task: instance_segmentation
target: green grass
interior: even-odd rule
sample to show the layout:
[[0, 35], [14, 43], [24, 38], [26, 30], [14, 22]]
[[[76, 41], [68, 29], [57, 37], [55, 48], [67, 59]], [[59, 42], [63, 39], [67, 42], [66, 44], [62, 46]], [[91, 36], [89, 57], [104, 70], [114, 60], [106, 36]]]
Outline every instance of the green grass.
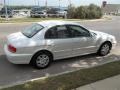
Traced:
[[[5, 18], [0, 18], [0, 23], [15, 23], [28, 22], [37, 22], [45, 20], [59, 20], [72, 21], [78, 21], [91, 20], [97, 20], [95, 19], [71, 19], [57, 18], [33, 18], [27, 17], [29, 18], [10, 18], [9, 20], [5, 20]], [[98, 18], [98, 20], [99, 20], [99, 19]]]
[[45, 20], [61, 20], [74, 21], [81, 21], [81, 19], [70, 19], [56, 18], [12, 18], [8, 20], [6, 20], [2, 18], [0, 18], [0, 23], [14, 23], [27, 22], [37, 22]]
[[95, 82], [99, 80], [100, 80], [113, 76], [120, 74], [120, 61], [116, 61], [116, 62], [109, 63], [104, 65], [91, 68], [87, 69], [83, 69], [69, 73], [57, 76], [51, 77], [49, 77], [45, 79], [38, 80], [31, 82], [26, 83], [21, 85], [18, 85], [11, 87], [3, 89], [0, 90], [70, 90], [78, 87], [84, 85]]

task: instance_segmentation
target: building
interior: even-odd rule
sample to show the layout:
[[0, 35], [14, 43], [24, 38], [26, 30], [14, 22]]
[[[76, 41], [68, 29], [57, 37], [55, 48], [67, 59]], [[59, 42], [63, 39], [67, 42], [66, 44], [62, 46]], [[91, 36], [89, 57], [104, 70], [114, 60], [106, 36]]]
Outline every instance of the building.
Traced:
[[108, 4], [106, 3], [108, 2], [104, 1], [103, 0], [102, 7], [103, 14], [108, 15], [116, 15], [120, 14], [120, 4]]

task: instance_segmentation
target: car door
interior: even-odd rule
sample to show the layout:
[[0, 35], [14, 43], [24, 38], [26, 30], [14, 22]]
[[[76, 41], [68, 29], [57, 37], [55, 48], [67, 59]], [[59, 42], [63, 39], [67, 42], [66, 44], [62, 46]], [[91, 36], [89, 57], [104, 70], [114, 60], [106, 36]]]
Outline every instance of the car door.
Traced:
[[75, 56], [87, 54], [94, 52], [95, 52], [96, 48], [96, 43], [94, 39], [91, 35], [89, 31], [86, 29], [78, 25], [68, 25], [69, 30], [71, 31], [73, 43], [73, 48], [72, 46], [73, 50], [73, 53], [71, 53]]
[[70, 37], [70, 34], [66, 26], [64, 25], [59, 25], [61, 26], [57, 26], [50, 28], [46, 33], [46, 37], [45, 35], [46, 39], [46, 42], [48, 42], [50, 46], [51, 50], [54, 55], [54, 59], [58, 59], [70, 57], [70, 56], [72, 53], [72, 45], [73, 47], [72, 43], [73, 45], [72, 40]]

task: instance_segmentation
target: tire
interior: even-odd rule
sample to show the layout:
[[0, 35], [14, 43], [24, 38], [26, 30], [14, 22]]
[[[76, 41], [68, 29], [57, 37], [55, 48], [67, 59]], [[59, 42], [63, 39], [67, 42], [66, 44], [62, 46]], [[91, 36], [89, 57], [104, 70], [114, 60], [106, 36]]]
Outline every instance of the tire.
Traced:
[[31, 64], [32, 64], [32, 66], [38, 69], [42, 69], [46, 68], [50, 65], [52, 60], [52, 56], [48, 53], [44, 52], [39, 52], [33, 56]]
[[103, 43], [98, 51], [98, 55], [103, 56], [105, 56], [110, 53], [111, 47], [112, 47], [111, 43], [107, 42], [106, 42], [104, 43]]

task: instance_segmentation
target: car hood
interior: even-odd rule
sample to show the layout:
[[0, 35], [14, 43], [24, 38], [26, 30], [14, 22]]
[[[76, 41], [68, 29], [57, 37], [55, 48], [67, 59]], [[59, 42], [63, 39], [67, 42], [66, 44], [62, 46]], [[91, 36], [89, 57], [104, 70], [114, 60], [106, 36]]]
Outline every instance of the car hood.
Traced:
[[103, 32], [92, 30], [89, 31], [92, 32], [97, 35], [99, 36], [110, 37], [114, 37], [114, 36]]
[[30, 38], [29, 38], [25, 36], [20, 32], [16, 32], [18, 33], [9, 34], [11, 35], [7, 36], [7, 43], [10, 44], [11, 44], [18, 47], [21, 46], [23, 46], [29, 43], [30, 42], [28, 42]]

